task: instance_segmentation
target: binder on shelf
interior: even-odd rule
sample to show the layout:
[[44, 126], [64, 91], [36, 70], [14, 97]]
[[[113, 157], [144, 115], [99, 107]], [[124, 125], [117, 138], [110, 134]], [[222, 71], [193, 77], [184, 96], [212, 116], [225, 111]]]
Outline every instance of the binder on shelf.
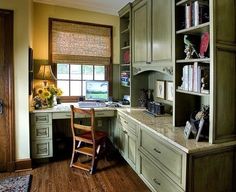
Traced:
[[190, 28], [191, 26], [191, 19], [192, 21], [191, 16], [191, 4], [186, 4], [185, 7], [185, 28]]
[[198, 25], [209, 21], [209, 5], [200, 1], [194, 1], [192, 5], [192, 26], [198, 26]]

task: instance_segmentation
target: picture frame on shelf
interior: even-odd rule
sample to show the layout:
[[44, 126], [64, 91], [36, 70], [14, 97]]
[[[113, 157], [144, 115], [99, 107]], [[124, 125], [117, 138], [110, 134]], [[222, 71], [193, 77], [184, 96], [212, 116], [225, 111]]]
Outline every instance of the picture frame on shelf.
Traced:
[[159, 80], [157, 80], [156, 83], [156, 97], [159, 98], [164, 99], [165, 97], [165, 81]]
[[166, 81], [166, 100], [173, 101], [174, 95], [174, 91], [173, 82], [171, 81]]

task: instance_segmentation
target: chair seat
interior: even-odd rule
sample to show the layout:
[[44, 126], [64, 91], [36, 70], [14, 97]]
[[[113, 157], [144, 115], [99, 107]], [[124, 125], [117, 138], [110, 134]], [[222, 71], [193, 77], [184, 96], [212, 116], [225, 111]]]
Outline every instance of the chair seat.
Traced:
[[[95, 136], [95, 141], [97, 141], [97, 142], [105, 138], [106, 136], [107, 138], [107, 133], [103, 131], [95, 131], [94, 138]], [[92, 137], [91, 132], [85, 132], [87, 133], [80, 134], [79, 137], [82, 138], [89, 140], [92, 140]]]

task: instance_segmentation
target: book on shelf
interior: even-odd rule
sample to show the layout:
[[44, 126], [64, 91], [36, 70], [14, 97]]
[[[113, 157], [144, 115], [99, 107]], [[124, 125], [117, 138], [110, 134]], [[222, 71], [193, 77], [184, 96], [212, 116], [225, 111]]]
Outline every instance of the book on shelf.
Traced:
[[185, 28], [190, 28], [191, 26], [191, 19], [192, 21], [191, 16], [191, 4], [186, 4], [185, 7]]
[[191, 17], [192, 21], [192, 26], [198, 26], [198, 25], [209, 21], [209, 5], [203, 2], [199, 1], [194, 1], [192, 4], [192, 19]]

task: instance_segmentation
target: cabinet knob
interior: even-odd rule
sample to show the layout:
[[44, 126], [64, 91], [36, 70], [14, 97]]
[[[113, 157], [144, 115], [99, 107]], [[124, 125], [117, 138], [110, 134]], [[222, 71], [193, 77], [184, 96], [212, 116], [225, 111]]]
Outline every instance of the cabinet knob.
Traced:
[[161, 185], [160, 181], [159, 183], [158, 180], [155, 178], [153, 178], [153, 180], [157, 185]]
[[153, 150], [158, 153], [160, 154], [162, 152], [158, 150], [159, 149], [154, 148]]

